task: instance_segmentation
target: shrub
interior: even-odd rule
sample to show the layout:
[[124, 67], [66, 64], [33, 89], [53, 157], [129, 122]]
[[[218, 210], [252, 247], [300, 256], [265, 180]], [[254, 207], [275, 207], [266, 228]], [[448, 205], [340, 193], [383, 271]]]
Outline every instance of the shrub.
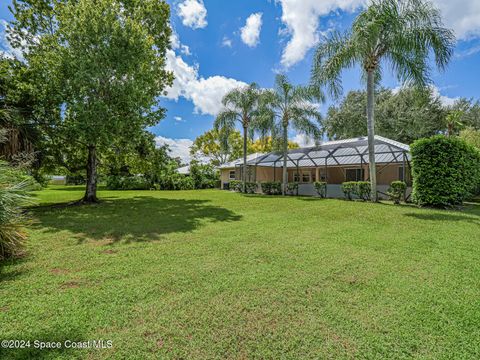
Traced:
[[292, 182], [287, 184], [287, 188], [286, 190], [288, 194], [293, 195], [297, 194], [298, 196], [298, 188], [299, 186], [298, 182]]
[[237, 192], [241, 192], [242, 190], [243, 185], [242, 181], [238, 180], [233, 180], [229, 182], [230, 190], [236, 191]]
[[370, 182], [364, 181], [357, 181], [359, 182], [355, 182], [355, 184], [353, 192], [357, 197], [365, 201], [366, 201], [370, 200], [371, 196], [371, 186]]
[[391, 183], [390, 187], [387, 192], [388, 197], [389, 196], [390, 200], [394, 201], [395, 204], [400, 204], [401, 200], [404, 196], [405, 192], [407, 188], [407, 184], [405, 182], [401, 181], [395, 181]]
[[9, 258], [16, 257], [22, 253], [23, 243], [26, 237], [23, 227], [26, 221], [22, 206], [27, 202], [29, 198], [26, 192], [29, 186], [31, 181], [22, 174], [11, 167], [6, 163], [0, 161], [0, 261]]
[[327, 193], [327, 184], [326, 182], [322, 182], [316, 181], [315, 183], [314, 181], [314, 186], [318, 194], [321, 198], [325, 198]]
[[132, 175], [128, 176], [112, 175], [107, 177], [106, 181], [106, 185], [108, 189], [113, 190], [148, 190], [154, 186], [142, 176], [134, 176]]
[[480, 183], [480, 153], [477, 149], [458, 138], [440, 135], [429, 138], [418, 140], [411, 145], [413, 186], [413, 200], [421, 206], [448, 207], [461, 204], [465, 200], [472, 196]]
[[257, 183], [253, 182], [248, 182], [244, 185], [246, 185], [246, 193], [250, 194], [254, 194], [256, 191], [257, 187]]
[[281, 194], [281, 186], [282, 186], [280, 182], [265, 182], [261, 183], [262, 192], [265, 194], [270, 195], [274, 195]]
[[86, 179], [84, 175], [78, 174], [73, 174], [71, 175], [67, 175], [66, 178], [66, 185], [85, 185], [86, 183]]
[[355, 192], [356, 182], [343, 182], [341, 186], [342, 192], [343, 192], [346, 199], [348, 200], [352, 200], [352, 194], [353, 196]]
[[190, 176], [193, 180], [195, 189], [200, 189], [215, 188], [217, 184], [218, 180], [218, 173], [216, 169], [212, 165], [208, 164], [201, 164], [197, 161], [192, 161], [190, 165]]

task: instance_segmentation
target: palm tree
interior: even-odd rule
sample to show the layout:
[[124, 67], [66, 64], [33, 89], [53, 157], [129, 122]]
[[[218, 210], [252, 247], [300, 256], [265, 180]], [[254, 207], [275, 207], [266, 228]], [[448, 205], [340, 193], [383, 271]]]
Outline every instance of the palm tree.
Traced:
[[462, 120], [463, 115], [463, 111], [459, 110], [450, 110], [446, 116], [445, 121], [447, 129], [446, 134], [449, 137], [454, 135], [455, 129], [456, 128], [460, 127], [463, 125]]
[[234, 130], [237, 122], [239, 122], [243, 129], [243, 172], [242, 177], [244, 193], [246, 188], [247, 164], [247, 148], [248, 138], [253, 136], [254, 131], [260, 128], [260, 116], [259, 105], [261, 93], [256, 84], [253, 83], [245, 87], [234, 89], [225, 95], [222, 101], [224, 107], [215, 119], [214, 127], [217, 131], [221, 129], [226, 136]]
[[[321, 119], [321, 115], [314, 103], [316, 101], [324, 101], [323, 94], [318, 86], [296, 86], [291, 84], [286, 76], [281, 73], [276, 76], [274, 89], [267, 91], [264, 95], [264, 101], [271, 116], [273, 127], [273, 134], [280, 134], [283, 154], [283, 176], [282, 195], [286, 194], [288, 182], [287, 166], [288, 144], [288, 129], [291, 125], [297, 131], [315, 139], [320, 138], [321, 132], [317, 124]], [[311, 120], [317, 120], [317, 123]]]
[[314, 84], [327, 86], [334, 97], [338, 97], [342, 93], [340, 76], [343, 69], [353, 67], [358, 64], [362, 67], [367, 84], [367, 119], [369, 162], [369, 171], [373, 201], [377, 201], [374, 137], [374, 95], [375, 85], [381, 81], [382, 65], [386, 64], [391, 66], [399, 81], [424, 86], [430, 81], [429, 53], [433, 50], [436, 66], [443, 71], [452, 57], [455, 40], [453, 32], [444, 27], [440, 13], [430, 2], [422, 0], [373, 0], [370, 6], [359, 14], [355, 20], [350, 31], [343, 34], [335, 33], [324, 43], [317, 48], [314, 58], [311, 77]]

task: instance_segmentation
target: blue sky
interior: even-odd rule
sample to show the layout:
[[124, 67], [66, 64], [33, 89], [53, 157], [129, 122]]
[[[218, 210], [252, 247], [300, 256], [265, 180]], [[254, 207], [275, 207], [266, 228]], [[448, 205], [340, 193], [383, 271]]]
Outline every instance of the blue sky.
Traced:
[[[341, 30], [347, 28], [366, 0], [188, 0], [168, 1], [171, 6], [171, 22], [175, 33], [172, 50], [168, 54], [169, 68], [174, 71], [177, 79], [167, 98], [162, 98], [159, 103], [168, 109], [167, 118], [150, 130], [158, 136], [157, 143], [169, 143], [175, 154], [187, 159], [188, 147], [194, 138], [212, 127], [214, 117], [220, 108], [220, 101], [225, 92], [244, 83], [256, 82], [263, 87], [271, 87], [276, 72], [285, 72], [294, 83], [308, 83], [313, 49], [321, 35], [333, 29]], [[445, 73], [433, 72], [434, 85], [445, 102], [449, 103], [458, 97], [480, 97], [480, 0], [433, 0], [444, 15], [445, 23], [455, 31], [458, 41], [455, 57]], [[0, 8], [1, 29], [0, 47], [4, 52], [15, 53], [4, 39], [4, 23], [12, 18], [8, 10], [9, 0], [1, 1]], [[343, 80], [345, 91], [363, 87], [358, 70], [349, 70], [344, 73]], [[398, 82], [386, 71], [382, 85], [389, 87], [398, 87]], [[296, 136], [296, 141], [305, 142], [304, 137]], [[328, 103], [321, 107], [325, 112]], [[292, 139], [298, 134], [291, 132]]]

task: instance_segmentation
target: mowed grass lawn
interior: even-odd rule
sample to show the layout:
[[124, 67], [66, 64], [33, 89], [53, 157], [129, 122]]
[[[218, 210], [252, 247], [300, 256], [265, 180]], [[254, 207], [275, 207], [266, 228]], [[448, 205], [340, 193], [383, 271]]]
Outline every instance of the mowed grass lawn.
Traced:
[[[29, 228], [28, 255], [22, 260], [5, 266], [0, 276], [0, 339], [62, 341], [113, 340], [111, 349], [62, 350], [0, 350], [0, 358], [33, 358], [142, 359], [167, 358], [199, 359], [402, 358], [480, 358], [480, 205], [470, 205], [462, 211], [427, 210], [413, 207], [307, 198], [250, 196], [215, 190], [169, 192], [151, 191], [99, 192], [103, 201], [99, 205], [33, 209], [34, 222]], [[77, 187], [56, 187], [37, 193], [40, 204], [60, 203], [80, 198], [83, 190]]]

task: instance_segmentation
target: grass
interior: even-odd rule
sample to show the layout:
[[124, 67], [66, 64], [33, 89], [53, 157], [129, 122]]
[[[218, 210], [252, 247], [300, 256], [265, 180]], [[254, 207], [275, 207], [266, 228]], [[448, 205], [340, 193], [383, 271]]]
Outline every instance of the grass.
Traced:
[[[201, 359], [396, 358], [478, 358], [480, 354], [480, 205], [473, 205], [462, 211], [429, 210], [412, 207], [307, 198], [248, 196], [226, 192], [205, 190], [169, 192], [145, 191], [101, 191], [102, 204], [62, 208], [46, 207], [33, 209], [27, 258], [4, 266], [0, 276], [0, 339], [22, 339], [50, 341], [103, 339], [113, 341], [113, 347], [108, 349], [0, 350], [0, 358], [71, 359], [135, 358], [140, 359], [170, 358]], [[56, 187], [38, 193], [39, 203], [44, 205], [75, 200], [81, 197], [83, 191], [77, 187]]]

